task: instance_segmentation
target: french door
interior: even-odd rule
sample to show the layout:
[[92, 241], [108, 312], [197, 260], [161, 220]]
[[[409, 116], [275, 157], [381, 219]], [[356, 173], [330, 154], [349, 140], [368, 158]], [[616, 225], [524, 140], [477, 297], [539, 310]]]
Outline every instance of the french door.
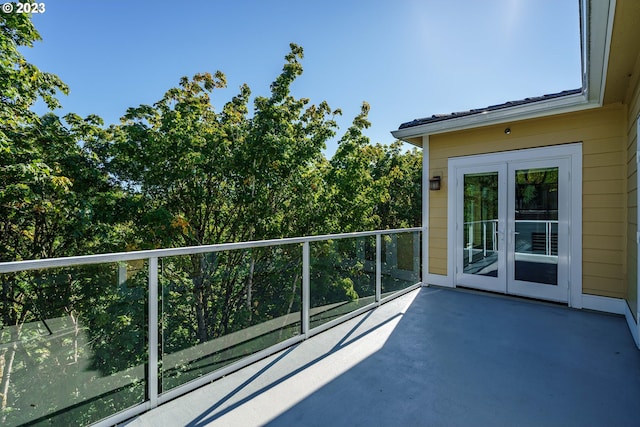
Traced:
[[516, 159], [501, 162], [498, 154], [491, 156], [483, 156], [484, 162], [467, 165], [473, 162], [464, 162], [459, 166], [454, 165], [456, 183], [455, 284], [487, 290], [556, 301], [568, 302], [569, 296], [569, 230], [571, 202], [570, 179], [570, 160], [566, 158]]

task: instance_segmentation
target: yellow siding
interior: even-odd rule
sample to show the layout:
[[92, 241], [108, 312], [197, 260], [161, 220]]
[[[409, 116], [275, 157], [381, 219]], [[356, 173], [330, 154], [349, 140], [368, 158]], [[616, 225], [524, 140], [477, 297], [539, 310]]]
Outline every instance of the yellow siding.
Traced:
[[[622, 105], [614, 105], [592, 110], [481, 128], [430, 136], [430, 170], [443, 170], [443, 181], [442, 190], [429, 192], [430, 235], [429, 240], [429, 273], [447, 275], [447, 186], [449, 179], [446, 162], [452, 157], [506, 151], [578, 142], [583, 143], [583, 292], [592, 294], [622, 298], [627, 294], [627, 238], [627, 164], [626, 108]], [[504, 134], [505, 127], [511, 128], [511, 135]]]

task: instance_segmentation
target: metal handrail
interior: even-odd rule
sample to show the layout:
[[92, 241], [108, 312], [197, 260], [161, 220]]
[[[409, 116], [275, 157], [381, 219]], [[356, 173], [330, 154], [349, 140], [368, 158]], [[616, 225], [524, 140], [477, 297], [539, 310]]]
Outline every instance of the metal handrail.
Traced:
[[[518, 223], [554, 223], [558, 224], [558, 220], [516, 220], [513, 222]], [[464, 225], [473, 224], [478, 224], [495, 222], [499, 222], [499, 220], [497, 219], [490, 219], [488, 220], [484, 220], [472, 221], [464, 222]]]
[[[382, 296], [382, 236], [403, 233], [420, 233], [427, 229], [422, 226], [402, 229], [380, 230], [288, 238], [176, 248], [159, 249], [58, 258], [7, 262], [0, 263], [0, 274], [51, 268], [69, 267], [81, 265], [141, 260], [148, 260], [147, 324], [146, 390], [144, 401], [121, 412], [115, 413], [95, 423], [99, 427], [116, 424], [218, 378], [312, 336], [369, 310], [384, 302], [417, 288], [421, 285], [419, 274], [416, 282], [389, 295]], [[301, 244], [302, 248], [301, 330], [299, 334], [243, 358], [231, 364], [168, 390], [160, 392], [158, 383], [160, 364], [159, 347], [162, 339], [159, 335], [158, 326], [160, 321], [159, 304], [160, 287], [159, 282], [159, 259], [166, 257], [284, 245]], [[310, 243], [314, 242], [363, 237], [376, 236], [375, 273], [375, 292], [370, 303], [320, 325], [311, 328], [311, 279], [310, 270], [311, 260]], [[420, 254], [414, 239], [414, 258]], [[413, 271], [419, 272], [419, 264], [414, 261]]]
[[288, 238], [241, 242], [225, 243], [208, 245], [146, 250], [112, 253], [66, 257], [4, 262], [0, 263], [0, 273], [6, 273], [41, 269], [113, 262], [137, 260], [158, 257], [166, 257], [225, 251], [232, 250], [293, 244], [301, 244], [309, 242], [390, 234], [422, 231], [422, 227], [411, 227], [413, 228], [368, 231]]
[[[498, 219], [489, 219], [487, 220], [483, 220], [463, 222], [463, 226], [469, 228], [469, 242], [467, 243], [469, 262], [472, 262], [473, 253], [472, 252], [474, 242], [473, 239], [474, 226], [478, 224], [482, 225], [482, 246], [483, 256], [487, 257], [487, 224], [491, 224], [492, 228], [491, 235], [495, 237], [492, 240], [492, 247], [490, 250], [495, 252], [496, 248], [496, 239]], [[545, 224], [545, 253], [547, 256], [551, 256], [553, 251], [552, 238], [552, 224], [558, 224], [558, 220], [513, 220], [517, 224], [531, 223], [536, 224]], [[513, 231], [518, 234], [514, 229]]]

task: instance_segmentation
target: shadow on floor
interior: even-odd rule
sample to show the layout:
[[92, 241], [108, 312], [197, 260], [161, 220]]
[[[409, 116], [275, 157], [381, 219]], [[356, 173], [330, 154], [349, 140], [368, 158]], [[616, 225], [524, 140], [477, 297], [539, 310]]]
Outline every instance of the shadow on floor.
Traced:
[[[200, 414], [194, 419], [185, 426], [187, 427], [198, 427], [207, 425], [217, 420], [227, 414], [239, 408], [246, 403], [258, 396], [268, 392], [285, 381], [303, 372], [310, 367], [320, 362], [345, 347], [356, 343], [360, 339], [391, 322], [402, 315], [399, 313], [389, 318], [373, 327], [369, 328], [364, 332], [356, 333], [361, 325], [366, 322], [374, 311], [369, 311], [361, 316], [359, 321], [327, 352], [300, 366], [281, 376], [276, 380], [271, 381], [268, 385], [254, 390], [248, 395], [238, 400], [235, 399], [237, 395], [246, 390], [251, 390], [254, 386], [255, 381], [289, 356], [291, 352], [295, 350], [298, 346], [293, 346], [283, 352], [241, 384], [221, 398], [212, 406]], [[233, 402], [228, 406], [224, 407], [227, 402]]]
[[640, 354], [634, 345], [623, 318], [552, 305], [457, 290], [429, 291], [422, 289], [382, 349], [269, 422], [268, 426], [615, 426], [638, 425], [638, 405], [640, 401]]

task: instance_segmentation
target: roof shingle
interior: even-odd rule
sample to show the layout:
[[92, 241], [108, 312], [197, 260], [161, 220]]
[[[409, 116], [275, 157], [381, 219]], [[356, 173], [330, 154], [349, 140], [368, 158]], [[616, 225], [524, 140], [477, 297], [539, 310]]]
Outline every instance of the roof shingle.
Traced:
[[452, 119], [456, 118], [469, 116], [508, 108], [563, 97], [582, 93], [582, 89], [574, 89], [572, 90], [567, 90], [557, 93], [534, 97], [526, 98], [522, 100], [511, 101], [482, 108], [472, 109], [467, 111], [455, 112], [448, 114], [435, 114], [429, 117], [422, 118], [407, 122], [401, 124], [398, 129], [404, 129], [413, 127]]

